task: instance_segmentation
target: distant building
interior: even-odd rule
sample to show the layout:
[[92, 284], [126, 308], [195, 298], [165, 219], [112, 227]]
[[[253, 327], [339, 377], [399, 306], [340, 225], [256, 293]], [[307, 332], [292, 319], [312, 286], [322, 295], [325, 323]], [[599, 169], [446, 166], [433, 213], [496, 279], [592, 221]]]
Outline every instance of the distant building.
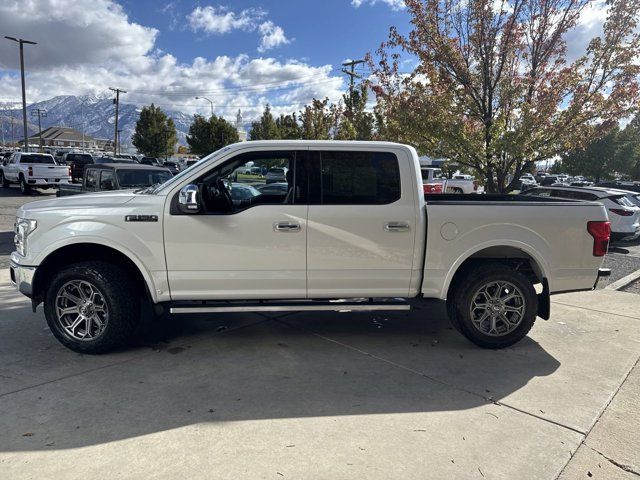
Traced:
[[[95, 139], [87, 134], [83, 134], [69, 127], [59, 127], [53, 126], [42, 131], [42, 142], [44, 147], [52, 147], [83, 148], [92, 149], [99, 148]], [[40, 141], [40, 135], [36, 134], [29, 137], [28, 141], [30, 145], [39, 145]], [[20, 143], [24, 143], [22, 140]]]
[[241, 111], [239, 108], [236, 118], [235, 128], [236, 128], [239, 138], [240, 141], [242, 142], [247, 140], [247, 133], [244, 128]]

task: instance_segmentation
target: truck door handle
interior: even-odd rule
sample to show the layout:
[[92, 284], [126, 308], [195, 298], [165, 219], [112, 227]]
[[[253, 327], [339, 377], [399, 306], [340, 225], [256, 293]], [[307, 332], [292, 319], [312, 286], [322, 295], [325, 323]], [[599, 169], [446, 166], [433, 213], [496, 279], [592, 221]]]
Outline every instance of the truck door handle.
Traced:
[[300, 224], [296, 223], [284, 222], [280, 222], [282, 223], [275, 223], [274, 226], [274, 230], [277, 232], [294, 232], [302, 230]]
[[384, 227], [385, 231], [392, 232], [405, 232], [410, 230], [410, 226], [408, 223], [402, 222], [387, 222]]

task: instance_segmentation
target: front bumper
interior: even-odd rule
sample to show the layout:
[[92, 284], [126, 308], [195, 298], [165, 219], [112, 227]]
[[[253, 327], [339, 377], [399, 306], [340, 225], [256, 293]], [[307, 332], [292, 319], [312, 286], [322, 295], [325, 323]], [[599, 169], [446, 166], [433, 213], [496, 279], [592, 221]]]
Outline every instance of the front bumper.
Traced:
[[598, 275], [594, 287], [595, 290], [599, 290], [605, 288], [609, 283], [611, 272], [610, 268], [598, 268]]
[[23, 294], [30, 298], [33, 296], [33, 279], [36, 271], [36, 267], [18, 265], [18, 264], [12, 261], [10, 263], [10, 276], [12, 284]]

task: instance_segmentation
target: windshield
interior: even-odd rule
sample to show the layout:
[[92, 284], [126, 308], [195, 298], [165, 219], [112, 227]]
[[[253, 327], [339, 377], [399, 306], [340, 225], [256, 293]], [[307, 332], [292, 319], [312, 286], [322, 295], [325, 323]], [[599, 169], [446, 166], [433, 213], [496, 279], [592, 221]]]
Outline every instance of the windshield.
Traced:
[[56, 164], [52, 156], [50, 155], [39, 155], [25, 155], [21, 156], [20, 161], [21, 164]]
[[231, 147], [227, 146], [220, 149], [205, 157], [201, 160], [196, 162], [178, 174], [174, 176], [169, 180], [160, 185], [159, 185], [152, 189], [148, 189], [139, 193], [151, 194], [155, 194], [160, 192], [163, 190], [170, 188], [177, 183], [179, 183], [184, 177], [189, 175], [192, 168], [202, 162], [209, 160], [229, 151]]
[[93, 159], [91, 155], [85, 154], [69, 154], [66, 158], [67, 163], [68, 162], [72, 162], [80, 164], [88, 164], [93, 163]]
[[172, 178], [171, 174], [167, 172], [155, 170], [133, 169], [119, 169], [117, 171], [118, 181], [121, 188], [138, 187], [143, 187], [165, 182], [171, 178]]

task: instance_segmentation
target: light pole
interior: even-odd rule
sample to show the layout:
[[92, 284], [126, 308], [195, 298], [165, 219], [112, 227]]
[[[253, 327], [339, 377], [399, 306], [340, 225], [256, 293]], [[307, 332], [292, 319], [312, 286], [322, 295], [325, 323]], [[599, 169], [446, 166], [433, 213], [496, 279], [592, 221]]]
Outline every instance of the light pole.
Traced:
[[208, 98], [204, 97], [200, 97], [196, 96], [195, 99], [203, 99], [209, 102], [210, 103], [211, 113], [211, 117], [215, 116], [214, 115], [214, 113], [213, 102]]
[[6, 39], [14, 41], [19, 43], [20, 60], [21, 72], [22, 96], [23, 121], [24, 139], [24, 144], [25, 152], [29, 151], [28, 139], [27, 124], [26, 103], [25, 82], [24, 65], [23, 44], [29, 44], [36, 45], [37, 43], [32, 41], [5, 36]]

